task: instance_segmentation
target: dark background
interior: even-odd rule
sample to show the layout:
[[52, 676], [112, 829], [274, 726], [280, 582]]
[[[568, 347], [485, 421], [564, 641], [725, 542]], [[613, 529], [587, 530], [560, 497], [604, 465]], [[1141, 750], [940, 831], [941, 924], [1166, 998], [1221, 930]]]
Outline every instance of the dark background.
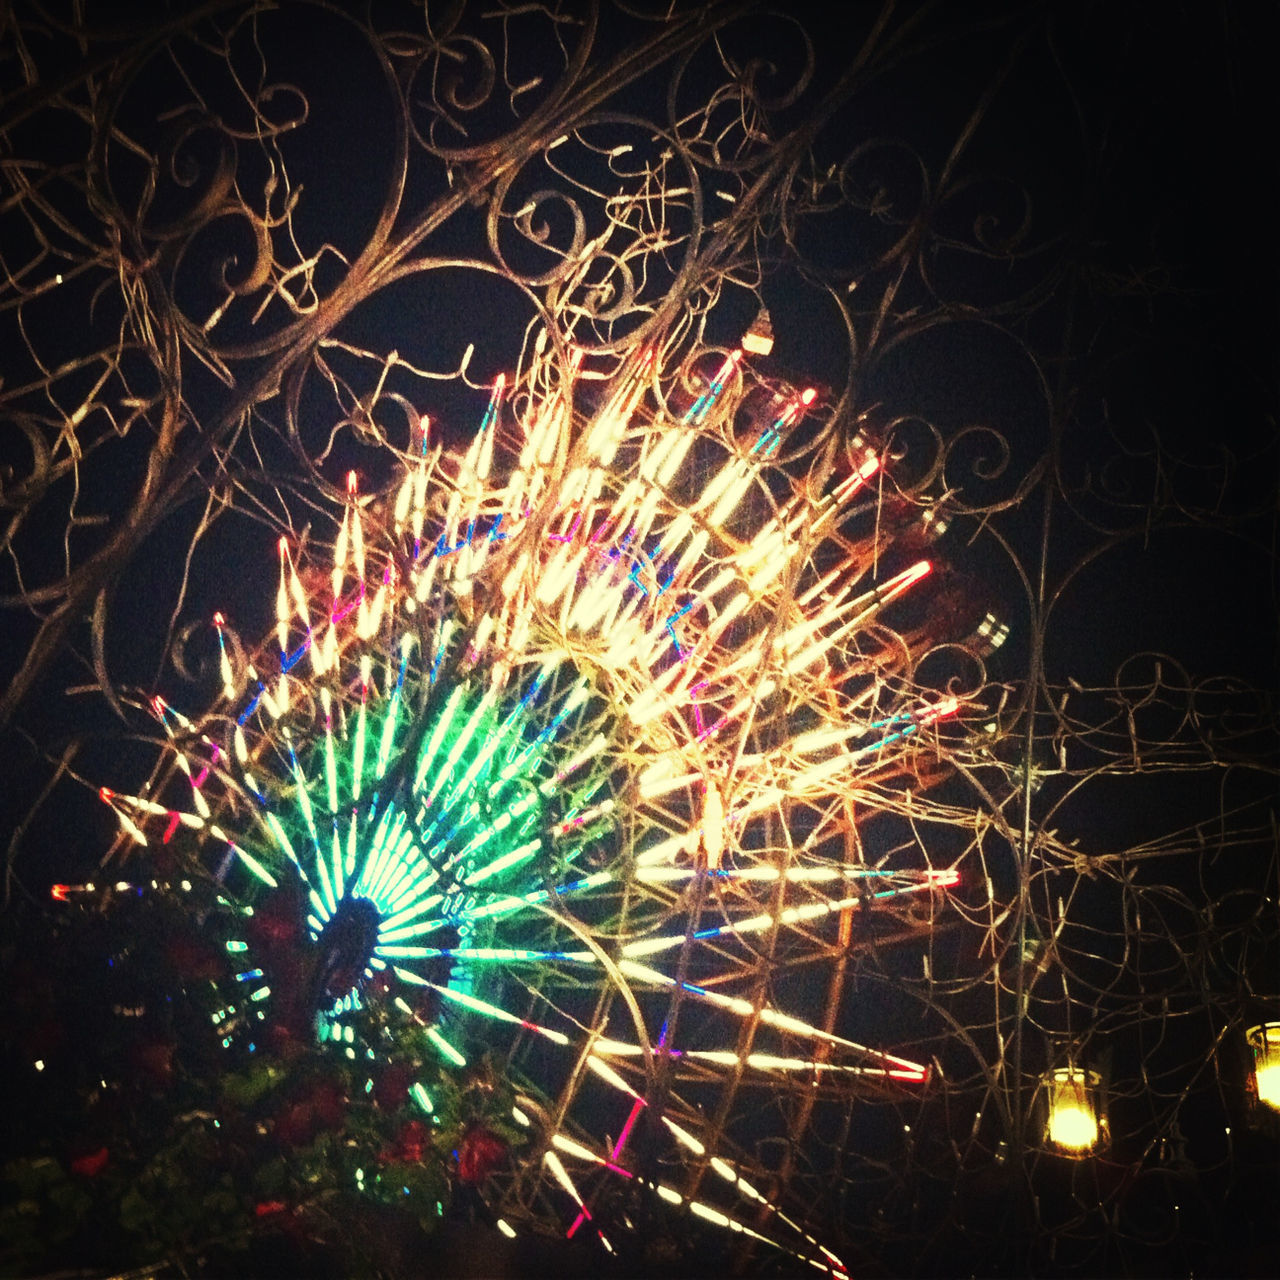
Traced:
[[[1216, 990], [1244, 1019], [1280, 1016], [1277, 960], [1274, 813], [1277, 610], [1275, 565], [1277, 297], [1274, 6], [1194, 4], [901, 6], [890, 15], [898, 46], [830, 117], [814, 143], [817, 171], [863, 139], [903, 138], [945, 198], [928, 207], [919, 248], [876, 260], [903, 232], [894, 214], [807, 218], [789, 251], [775, 234], [762, 293], [777, 332], [773, 370], [850, 396], [872, 429], [917, 414], [949, 438], [975, 423], [994, 428], [1009, 445], [1010, 467], [982, 489], [947, 547], [948, 562], [1013, 628], [990, 670], [994, 681], [1022, 685], [1040, 636], [1047, 683], [1106, 686], [1132, 654], [1172, 654], [1192, 683], [1220, 676], [1221, 698], [1201, 700], [1200, 769], [1105, 779], [1073, 801], [1055, 779], [1036, 798], [1037, 821], [1052, 804], [1084, 847], [1110, 854], [1198, 823], [1226, 852], [1163, 857], [1132, 872], [1170, 912], [1170, 947], [1128, 952], [1125, 919], [1106, 883], [1083, 882], [1068, 934], [1083, 987], [1107, 986], [1115, 969], [1141, 994], [1148, 954], [1156, 987], [1185, 948], [1212, 948], [1223, 903], [1247, 900], [1261, 943], [1227, 947], [1216, 961]], [[892, 1196], [872, 1177], [875, 1204], [844, 1195], [822, 1205], [869, 1267], [942, 1274], [1039, 1268], [1118, 1274], [1266, 1274], [1276, 1246], [1277, 1137], [1263, 1129], [1225, 1146], [1219, 1134], [1237, 1103], [1204, 1086], [1206, 1027], [1178, 1031], [1156, 1052], [1121, 1000], [1110, 1012], [1117, 1054], [1133, 1043], [1155, 1073], [1161, 1053], [1173, 1064], [1156, 1091], [1186, 1091], [1183, 1211], [1140, 1207], [1113, 1230], [1125, 1247], [1097, 1249], [1098, 1223], [1076, 1230], [1079, 1170], [1049, 1171], [1042, 1214], [1023, 1213], [1002, 1242], [984, 1229], [1004, 1212], [1004, 1184], [966, 1176], [933, 1185], [925, 1157], [902, 1153], [884, 1122], [884, 1161], [905, 1170]], [[86, 619], [5, 731], [0, 782], [10, 854], [7, 907], [42, 914], [51, 883], [88, 876], [112, 840], [115, 822], [92, 792], [104, 782], [129, 791], [152, 764], [138, 719], [123, 725], [95, 693], [63, 693], [94, 681]], [[315, 111], [298, 136], [293, 177], [313, 193], [301, 207], [330, 240], [356, 251], [375, 219], [381, 187], [363, 176], [385, 165], [376, 76], [308, 9], [288, 14], [297, 34], [271, 51], [311, 87]], [[449, 369], [472, 340], [478, 382], [513, 364], [520, 330], [503, 297], [444, 276], [427, 288], [394, 287], [342, 323], [340, 335]], [[198, 507], [186, 503], [141, 545], [114, 600], [104, 660], [119, 684], [168, 691], [163, 640]], [[244, 635], [264, 634], [274, 593], [274, 531], [266, 521], [228, 519], [196, 563], [183, 620], [232, 606]], [[797, 123], [848, 68], [879, 8], [792, 5], [815, 39], [814, 88], [771, 118], [778, 134]], [[54, 508], [26, 528], [20, 567], [26, 583], [57, 578], [61, 532]], [[3, 673], [14, 671], [34, 633], [12, 562], [4, 568]], [[909, 1045], [919, 1029], [871, 984], [849, 1012], [890, 1044]], [[104, 472], [89, 471], [88, 501], [111, 516], [142, 462], [122, 451]], [[819, 278], [857, 281], [858, 352], [852, 358]], [[479, 417], [480, 398], [440, 387], [430, 411], [460, 440]], [[762, 15], [725, 43], [746, 58], [792, 55]], [[479, 253], [482, 212], [469, 212], [440, 231], [434, 252]], [[40, 312], [46, 352], [73, 352], [83, 298], [72, 313]], [[750, 321], [757, 299], [729, 289], [711, 336], [728, 342]], [[80, 144], [34, 123], [17, 135], [27, 151], [60, 161]], [[187, 394], [198, 413], [216, 413], [228, 389], [196, 365]], [[1030, 233], [1010, 252], [970, 252], [979, 218], [994, 244], [1020, 221], [1028, 200]], [[911, 211], [914, 178], [895, 158], [870, 175]], [[661, 114], [665, 80], [661, 70], [626, 99], [636, 114]], [[607, 10], [598, 41], [603, 55], [624, 48], [635, 22]], [[129, 99], [134, 119], [160, 110], [176, 87], [161, 78]], [[65, 777], [33, 811], [63, 749], [78, 736], [77, 786]], [[1042, 562], [1051, 608], [1036, 621], [1014, 566], [1034, 584]], [[7, 386], [28, 372], [11, 324], [0, 359]], [[979, 957], [942, 937], [934, 960], [961, 973]], [[976, 108], [982, 109], [955, 168], [973, 187], [939, 181]], [[896, 288], [895, 316], [873, 343], [877, 299]], [[1046, 456], [1048, 479], [1019, 502], [1003, 505]], [[409, 195], [436, 191], [444, 169], [424, 161]], [[1107, 1194], [1126, 1176], [1120, 1156], [1099, 1176]], [[1232, 738], [1235, 720], [1257, 711], [1260, 730]], [[874, 1152], [882, 1118], [868, 1117], [860, 1142]], [[335, 455], [328, 478], [336, 483], [347, 462]], [[90, 217], [67, 198], [73, 224]], [[1128, 1101], [1138, 1131], [1141, 1096]], [[938, 1247], [958, 1237], [970, 1253]], [[1246, 818], [1221, 819], [1239, 802]]]

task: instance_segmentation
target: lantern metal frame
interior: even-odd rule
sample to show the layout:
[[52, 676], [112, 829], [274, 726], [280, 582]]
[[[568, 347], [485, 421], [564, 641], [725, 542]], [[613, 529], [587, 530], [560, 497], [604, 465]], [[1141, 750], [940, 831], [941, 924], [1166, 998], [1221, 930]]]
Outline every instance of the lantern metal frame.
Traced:
[[1266, 1021], [1249, 1028], [1244, 1035], [1252, 1056], [1249, 1086], [1251, 1096], [1258, 1107], [1272, 1113], [1280, 1113], [1280, 1021]]
[[1084, 1159], [1097, 1154], [1109, 1144], [1109, 1133], [1104, 1082], [1099, 1072], [1069, 1059], [1062, 1065], [1051, 1067], [1042, 1075], [1040, 1092], [1043, 1100], [1040, 1129], [1045, 1147], [1054, 1154], [1074, 1159]]

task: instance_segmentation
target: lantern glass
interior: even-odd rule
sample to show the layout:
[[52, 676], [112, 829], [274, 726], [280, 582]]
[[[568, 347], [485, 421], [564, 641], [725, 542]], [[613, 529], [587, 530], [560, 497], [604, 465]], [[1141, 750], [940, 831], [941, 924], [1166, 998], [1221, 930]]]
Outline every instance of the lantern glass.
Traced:
[[1100, 1089], [1100, 1078], [1097, 1073], [1072, 1066], [1052, 1070], [1048, 1079], [1048, 1115], [1045, 1135], [1050, 1144], [1066, 1154], [1084, 1155], [1094, 1150], [1099, 1142], [1101, 1128], [1098, 1101]]
[[1248, 1042], [1253, 1052], [1253, 1071], [1256, 1094], [1259, 1102], [1280, 1112], [1280, 1022], [1269, 1022], [1252, 1028], [1246, 1033]]

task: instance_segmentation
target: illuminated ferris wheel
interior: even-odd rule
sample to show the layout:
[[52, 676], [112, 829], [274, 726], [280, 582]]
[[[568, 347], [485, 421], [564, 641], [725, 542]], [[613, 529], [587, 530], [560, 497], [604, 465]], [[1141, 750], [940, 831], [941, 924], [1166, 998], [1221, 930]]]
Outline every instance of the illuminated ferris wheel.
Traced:
[[[376, 1060], [405, 1028], [424, 1033], [444, 1064], [462, 1068], [479, 1046], [501, 1051], [521, 1091], [512, 1118], [528, 1130], [533, 1158], [492, 1181], [489, 1202], [503, 1232], [552, 1221], [569, 1234], [593, 1230], [610, 1250], [638, 1195], [840, 1274], [843, 1265], [785, 1196], [791, 1157], [775, 1155], [810, 1124], [816, 1099], [834, 1090], [925, 1088], [930, 1068], [894, 1046], [864, 1044], [841, 1031], [843, 967], [859, 919], [896, 912], [909, 938], [957, 877], [915, 849], [869, 855], [859, 833], [860, 816], [899, 802], [939, 773], [937, 735], [963, 703], [917, 685], [914, 666], [932, 642], [927, 626], [896, 626], [898, 601], [927, 592], [931, 562], [914, 554], [943, 523], [926, 503], [888, 519], [883, 501], [887, 454], [864, 436], [794, 461], [816, 394], [762, 379], [740, 349], [701, 353], [670, 377], [652, 350], [634, 354], [590, 413], [580, 409], [579, 360], [539, 356], [510, 388], [499, 377], [478, 431], [461, 455], [434, 444], [426, 418], [395, 486], [375, 500], [361, 496], [354, 474], [325, 569], [282, 539], [274, 641], [245, 661], [225, 642], [219, 705], [194, 720], [157, 698], [173, 769], [144, 796], [103, 793], [135, 841], [192, 843], [218, 887], [224, 943], [237, 968], [238, 990], [217, 1016], [226, 1047], [248, 1052], [284, 1010], [350, 1060]], [[286, 914], [312, 959], [301, 982], [280, 970], [264, 922]], [[431, 1091], [419, 1081], [409, 1093], [428, 1114]]]

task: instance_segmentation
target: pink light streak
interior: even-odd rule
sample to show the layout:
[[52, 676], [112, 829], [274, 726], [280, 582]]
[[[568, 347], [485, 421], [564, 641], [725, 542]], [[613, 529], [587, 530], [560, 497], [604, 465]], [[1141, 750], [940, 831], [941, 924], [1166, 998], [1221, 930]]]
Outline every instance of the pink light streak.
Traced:
[[[634, 1174], [615, 1164], [641, 1112], [647, 1105], [646, 1100], [638, 1095], [633, 1103], [631, 1111], [611, 1152], [609, 1161], [602, 1161], [606, 1167], [629, 1178]], [[585, 1220], [589, 1220], [590, 1216], [584, 1204], [577, 1217], [566, 1232], [566, 1238], [571, 1238]]]

